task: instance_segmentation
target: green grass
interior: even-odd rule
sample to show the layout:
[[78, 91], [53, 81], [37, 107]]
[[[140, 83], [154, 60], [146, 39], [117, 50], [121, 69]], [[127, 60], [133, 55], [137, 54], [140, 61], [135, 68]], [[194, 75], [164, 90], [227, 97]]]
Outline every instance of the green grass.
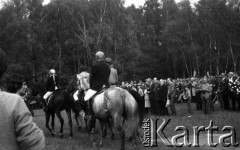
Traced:
[[[237, 140], [240, 144], [240, 112], [224, 111], [217, 110], [209, 115], [205, 115], [200, 111], [196, 111], [192, 114], [188, 113], [186, 104], [176, 104], [177, 111], [178, 115], [174, 117], [170, 116], [146, 116], [146, 118], [150, 117], [151, 118], [159, 118], [159, 125], [161, 124], [163, 119], [168, 119], [168, 118], [172, 119], [164, 131], [164, 133], [168, 136], [169, 140], [173, 136], [183, 131], [177, 132], [175, 130], [176, 126], [185, 126], [189, 131], [189, 135], [192, 135], [193, 130], [192, 127], [195, 126], [203, 126], [208, 127], [211, 119], [213, 121], [213, 125], [218, 126], [220, 131], [213, 133], [221, 134], [226, 133], [221, 131], [223, 126], [227, 125], [232, 126], [236, 129], [237, 135]], [[65, 122], [64, 127], [64, 138], [60, 139], [59, 136], [52, 137], [48, 130], [45, 127], [45, 118], [43, 110], [34, 110], [36, 117], [34, 117], [34, 122], [44, 131], [46, 139], [46, 150], [89, 150], [93, 149], [93, 142], [98, 142], [99, 137], [97, 132], [95, 135], [89, 136], [83, 127], [81, 131], [78, 131], [75, 120], [73, 118], [73, 131], [74, 135], [73, 139], [68, 139], [69, 131], [68, 122], [67, 117], [65, 112], [62, 112], [63, 117]], [[187, 147], [168, 147], [161, 142], [158, 142], [158, 147], [152, 148], [147, 148], [143, 147], [140, 141], [137, 147], [133, 147], [131, 143], [126, 140], [126, 149], [142, 150], [147, 149], [159, 149], [168, 150], [168, 149], [172, 150], [177, 149], [181, 150], [195, 149], [203, 150], [208, 149], [215, 150], [236, 149], [240, 149], [240, 145], [237, 148], [233, 147], [227, 148], [219, 146], [215, 147], [216, 148], [211, 147], [206, 144], [206, 132], [200, 132], [200, 143], [201, 143], [199, 148]], [[103, 141], [103, 147], [100, 149], [107, 150], [112, 150], [119, 149], [120, 143], [120, 138], [116, 131], [115, 138], [113, 142], [109, 136], [109, 130], [108, 135]], [[55, 131], [59, 131], [60, 125], [58, 118], [56, 118], [55, 123]], [[194, 110], [196, 110], [195, 106], [196, 105], [192, 104]], [[97, 126], [98, 129], [98, 123]]]

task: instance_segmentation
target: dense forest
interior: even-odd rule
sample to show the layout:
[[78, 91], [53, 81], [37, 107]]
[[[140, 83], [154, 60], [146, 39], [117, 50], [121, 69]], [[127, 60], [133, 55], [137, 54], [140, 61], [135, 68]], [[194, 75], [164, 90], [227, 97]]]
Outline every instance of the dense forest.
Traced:
[[8, 56], [9, 60], [9, 65], [7, 74], [12, 72], [23, 74], [32, 85], [43, 84], [50, 68], [55, 68], [62, 79], [63, 83], [69, 82], [69, 78], [73, 77], [77, 73], [89, 68], [94, 62], [94, 56], [95, 52], [100, 50], [105, 52], [106, 56], [113, 58], [114, 63], [119, 73], [121, 80], [137, 80], [152, 77], [164, 78], [169, 77], [175, 78], [180, 77], [188, 77], [192, 76], [195, 69], [198, 76], [204, 76], [208, 70], [211, 75], [215, 75], [224, 72], [240, 70], [240, 29], [240, 0], [201, 0], [192, 8], [189, 0], [183, 0], [177, 4], [174, 0], [146, 0], [145, 4], [141, 7], [137, 8], [133, 5], [129, 7], [124, 7], [124, 0], [52, 0], [48, 5], [42, 6], [42, 0], [10, 0], [5, 2], [0, 10], [0, 48], [4, 50]]

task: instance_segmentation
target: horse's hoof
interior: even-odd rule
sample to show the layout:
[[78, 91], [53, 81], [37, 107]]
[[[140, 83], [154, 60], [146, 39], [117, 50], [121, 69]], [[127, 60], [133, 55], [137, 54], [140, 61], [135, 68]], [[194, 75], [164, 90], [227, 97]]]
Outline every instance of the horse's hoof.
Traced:
[[99, 150], [99, 147], [97, 143], [95, 142], [94, 141], [93, 146], [94, 150], [97, 149], [95, 150]]
[[60, 138], [63, 138], [63, 134], [60, 134]]
[[111, 140], [114, 140], [115, 138], [113, 133], [111, 136]]
[[103, 147], [103, 143], [98, 144], [101, 146], [99, 147]]
[[69, 140], [72, 140], [72, 136], [69, 136]]
[[55, 136], [57, 134], [55, 133], [57, 132], [53, 131], [51, 132], [52, 136]]
[[137, 147], [137, 143], [132, 143], [134, 144], [130, 145], [131, 149], [135, 149]]

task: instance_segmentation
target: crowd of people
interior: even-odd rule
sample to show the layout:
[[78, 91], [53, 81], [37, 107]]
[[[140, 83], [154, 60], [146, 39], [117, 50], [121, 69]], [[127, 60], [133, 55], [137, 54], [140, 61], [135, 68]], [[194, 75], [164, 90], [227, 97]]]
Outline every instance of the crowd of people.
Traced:
[[[191, 77], [193, 78], [184, 78], [170, 79], [172, 78], [165, 79], [149, 78], [144, 81], [140, 80], [139, 82], [136, 81], [122, 82], [120, 87], [130, 90], [136, 91], [141, 95], [145, 102], [145, 112], [149, 114], [162, 115], [176, 115], [175, 103], [186, 103], [189, 113], [193, 113], [193, 109], [191, 103], [196, 103], [197, 110], [201, 110], [205, 113], [209, 114], [213, 109], [213, 102], [216, 101], [214, 93], [215, 92], [220, 89], [216, 89], [213, 91], [214, 88], [220, 88], [216, 86], [214, 82], [217, 78], [222, 79], [225, 77], [229, 78], [236, 75], [236, 73], [231, 72], [228, 74], [222, 74], [219, 76], [205, 76], [201, 78]], [[202, 98], [200, 94], [201, 91], [205, 91], [204, 92], [205, 99]]]

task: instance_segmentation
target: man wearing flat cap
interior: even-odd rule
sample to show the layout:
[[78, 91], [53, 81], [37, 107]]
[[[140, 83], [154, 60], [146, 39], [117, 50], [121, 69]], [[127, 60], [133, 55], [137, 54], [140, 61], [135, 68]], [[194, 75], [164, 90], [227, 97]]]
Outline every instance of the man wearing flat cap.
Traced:
[[105, 62], [109, 65], [110, 69], [110, 75], [108, 81], [110, 86], [117, 85], [118, 83], [118, 75], [117, 71], [114, 67], [113, 62], [112, 64], [112, 59], [108, 57], [108, 58], [105, 59]]

